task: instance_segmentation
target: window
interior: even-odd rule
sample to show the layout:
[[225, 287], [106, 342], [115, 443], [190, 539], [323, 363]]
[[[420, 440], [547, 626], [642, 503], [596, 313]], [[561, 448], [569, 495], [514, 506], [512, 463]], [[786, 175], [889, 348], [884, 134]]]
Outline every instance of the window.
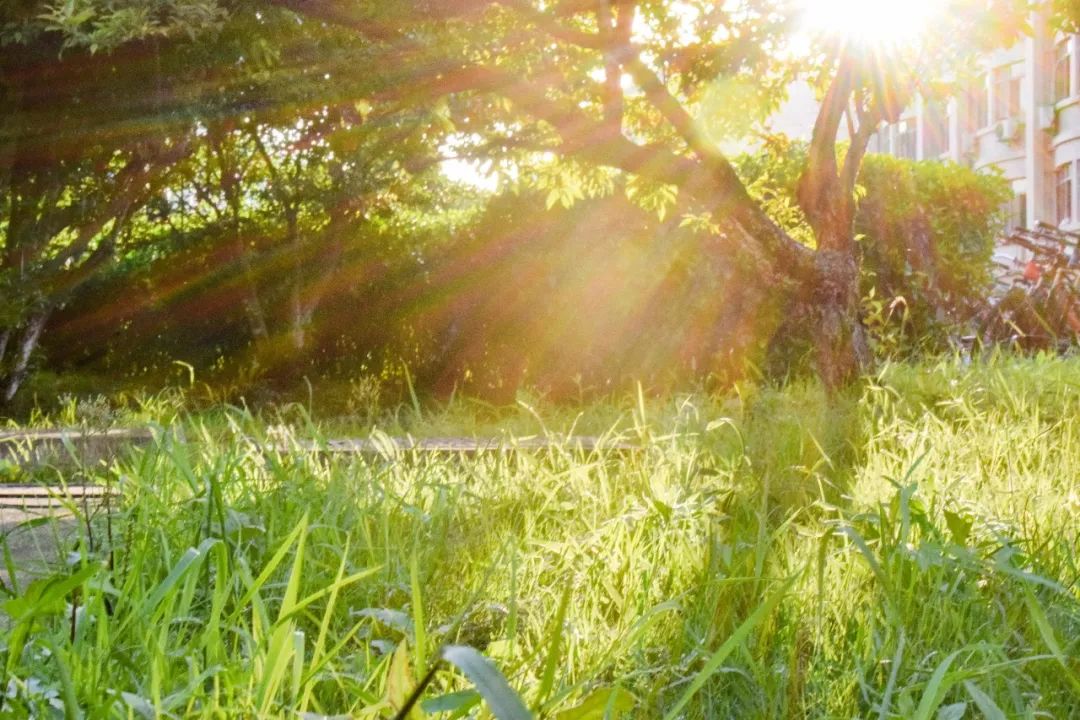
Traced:
[[998, 121], [1017, 117], [1020, 113], [1020, 101], [1022, 77], [1013, 75], [1013, 65], [996, 68], [993, 72], [993, 104], [994, 112], [992, 120]]
[[935, 158], [949, 151], [949, 119], [946, 107], [941, 101], [932, 101], [925, 104], [924, 121], [924, 152], [926, 158]]
[[916, 133], [915, 122], [912, 120], [902, 120], [896, 125], [895, 148], [895, 154], [897, 157], [916, 160]]
[[1056, 47], [1055, 74], [1055, 101], [1062, 101], [1072, 96], [1072, 54], [1070, 50], [1070, 40], [1066, 39], [1059, 42]]
[[1056, 173], [1056, 193], [1057, 221], [1059, 225], [1070, 222], [1073, 217], [1073, 163], [1068, 163], [1058, 167]]
[[968, 131], [973, 132], [985, 128], [988, 122], [987, 77], [981, 76], [969, 90], [967, 97]]
[[1022, 229], [1027, 227], [1027, 197], [1026, 193], [1018, 193], [1008, 204], [1007, 210], [1008, 214], [1008, 219], [1006, 227], [1006, 233], [1010, 234], [1018, 229]]

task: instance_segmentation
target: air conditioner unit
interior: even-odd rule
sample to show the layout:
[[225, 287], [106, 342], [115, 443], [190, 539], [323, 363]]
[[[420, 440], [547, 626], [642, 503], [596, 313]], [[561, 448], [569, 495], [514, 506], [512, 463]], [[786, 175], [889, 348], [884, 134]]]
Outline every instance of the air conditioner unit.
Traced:
[[1040, 106], [1037, 113], [1038, 125], [1040, 130], [1048, 131], [1052, 132], [1056, 130], [1057, 120], [1057, 114], [1055, 106]]
[[997, 136], [999, 140], [1006, 141], [1013, 141], [1017, 140], [1021, 137], [1023, 130], [1023, 123], [1015, 119], [1007, 119], [1001, 121], [997, 127]]

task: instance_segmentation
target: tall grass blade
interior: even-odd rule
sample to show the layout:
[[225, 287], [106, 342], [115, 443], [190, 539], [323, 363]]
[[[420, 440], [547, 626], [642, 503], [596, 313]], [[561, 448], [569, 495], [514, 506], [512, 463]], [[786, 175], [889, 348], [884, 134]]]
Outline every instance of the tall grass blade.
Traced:
[[975, 705], [983, 715], [986, 720], [1008, 720], [1005, 712], [982, 690], [977, 685], [970, 681], [964, 681], [964, 686]]
[[896, 652], [893, 658], [888, 681], [881, 702], [879, 714], [879, 720], [887, 720], [890, 714], [889, 710], [892, 698], [899, 672], [906, 641], [906, 635], [902, 630], [900, 633]]
[[410, 564], [411, 596], [413, 616], [414, 642], [414, 662], [417, 674], [423, 676], [427, 674], [426, 659], [427, 647], [424, 611], [419, 577], [418, 560], [414, 551]]
[[78, 720], [83, 717], [78, 701], [72, 677], [70, 666], [63, 652], [51, 638], [42, 638], [42, 644], [48, 648], [56, 665], [62, 691], [64, 720]]
[[565, 619], [572, 591], [572, 585], [568, 583], [565, 587], [555, 616], [548, 629], [547, 648], [540, 684], [537, 690], [535, 707], [539, 708], [548, 698], [554, 686], [556, 671], [561, 661]]
[[162, 601], [174, 591], [190, 570], [196, 570], [202, 563], [209, 550], [220, 541], [213, 538], [207, 538], [196, 548], [189, 548], [161, 582], [146, 597], [135, 612], [128, 616], [125, 622], [129, 622], [134, 619], [147, 619], [152, 615]]
[[912, 720], [931, 720], [932, 715], [937, 711], [954, 681], [949, 679], [948, 670], [961, 651], [954, 651], [939, 664], [931, 676], [928, 682]]
[[385, 700], [393, 708], [398, 711], [397, 716], [403, 719], [416, 717], [416, 713], [411, 710], [408, 701], [415, 684], [414, 678], [410, 664], [407, 639], [401, 639], [391, 658], [386, 680]]
[[226, 621], [227, 625], [234, 623], [239, 616], [246, 610], [248, 604], [278, 568], [299, 536], [306, 531], [306, 514], [304, 519], [285, 539], [257, 577], [247, 583], [248, 587], [244, 594], [237, 602], [234, 610]]
[[486, 703], [488, 708], [497, 720], [532, 720], [532, 715], [501, 673], [487, 658], [471, 647], [451, 645], [444, 647], [441, 654], [442, 658], [454, 665], [471, 681]]
[[746, 640], [751, 631], [767, 617], [768, 617], [785, 597], [800, 575], [795, 575], [784, 582], [779, 589], [767, 598], [754, 611], [727, 639], [715, 653], [709, 658], [704, 667], [694, 678], [679, 700], [672, 706], [664, 716], [664, 720], [676, 720], [684, 708], [720, 668], [729, 655]]
[[1023, 599], [1028, 612], [1044, 643], [1064, 671], [1065, 676], [1076, 692], [1080, 698], [1080, 678], [1074, 670], [1070, 667], [1068, 659], [1063, 651], [1051, 624], [1043, 609], [1031, 588], [1025, 585]]
[[294, 623], [287, 618], [293, 613], [297, 600], [304, 559], [307, 524], [307, 515], [305, 514], [294, 533], [298, 535], [298, 540], [292, 566], [280, 607], [278, 619], [271, 631], [265, 658], [262, 677], [256, 692], [256, 700], [260, 715], [266, 716], [270, 710], [289, 665], [293, 649]]

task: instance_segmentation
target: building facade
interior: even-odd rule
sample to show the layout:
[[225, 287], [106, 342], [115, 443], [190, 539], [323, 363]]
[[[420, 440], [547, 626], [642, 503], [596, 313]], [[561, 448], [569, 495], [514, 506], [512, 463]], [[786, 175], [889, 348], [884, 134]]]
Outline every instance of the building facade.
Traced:
[[881, 128], [871, 143], [870, 150], [918, 160], [949, 159], [980, 170], [998, 168], [1011, 183], [1016, 196], [1009, 211], [1011, 227], [1031, 228], [1042, 222], [1067, 230], [1080, 230], [1080, 35], [1052, 31], [1045, 13], [1035, 12], [1032, 21], [1034, 32], [1011, 48], [998, 50], [980, 59], [980, 78], [960, 96], [945, 102], [916, 101], [897, 122]]

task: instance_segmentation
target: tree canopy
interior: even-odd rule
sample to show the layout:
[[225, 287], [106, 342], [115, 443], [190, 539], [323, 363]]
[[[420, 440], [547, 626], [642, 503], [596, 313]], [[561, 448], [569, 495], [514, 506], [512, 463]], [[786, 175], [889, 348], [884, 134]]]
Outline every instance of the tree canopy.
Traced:
[[[915, 46], [871, 47], [857, 38], [807, 34], [792, 2], [760, 0], [721, 4], [696, 0], [419, 0], [391, 3], [362, 0], [273, 0], [267, 3], [215, 0], [71, 0], [55, 3], [23, 1], [6, 4], [0, 32], [0, 157], [5, 221], [0, 258], [0, 392], [10, 398], [24, 380], [44, 329], [80, 290], [113, 267], [135, 268], [163, 258], [183, 258], [189, 279], [244, 315], [249, 359], [262, 366], [311, 351], [314, 317], [333, 292], [401, 264], [384, 251], [421, 265], [431, 252], [418, 240], [437, 227], [446, 234], [478, 204], [439, 170], [448, 157], [481, 164], [508, 190], [537, 194], [548, 208], [621, 196], [659, 219], [706, 237], [712, 263], [757, 277], [715, 321], [729, 342], [711, 365], [737, 371], [774, 340], [787, 317], [811, 336], [826, 384], [836, 388], [865, 365], [866, 345], [860, 315], [860, 259], [855, 236], [858, 180], [870, 137], [882, 122], [892, 121], [917, 93], [938, 96], [962, 86], [976, 51], [1015, 41], [1027, 27], [1028, 7], [1022, 0], [953, 0]], [[765, 201], [736, 166], [727, 145], [759, 134], [795, 79], [807, 80], [820, 94], [820, 110], [785, 209]], [[1055, 22], [1076, 22], [1074, 4], [1058, 2]]]
[[[858, 277], [854, 238], [855, 186], [868, 143], [882, 121], [894, 120], [919, 90], [927, 91], [956, 72], [959, 62], [979, 49], [1012, 42], [1025, 25], [1027, 6], [1023, 2], [956, 0], [914, 46], [888, 49], [863, 45], [855, 38], [810, 38], [806, 48], [795, 50], [791, 5], [777, 0], [756, 0], [719, 6], [713, 3], [585, 0], [540, 5], [522, 0], [382, 4], [313, 0], [281, 0], [277, 3], [308, 18], [352, 29], [361, 42], [382, 45], [412, 75], [399, 102], [448, 97], [457, 129], [491, 156], [525, 151], [567, 160], [563, 175], [591, 175], [598, 168], [614, 169], [645, 182], [673, 188], [687, 206], [711, 218], [730, 254], [749, 256], [769, 287], [790, 286], [817, 337], [820, 372], [829, 386], [839, 386], [865, 363], [865, 343], [858, 320]], [[764, 119], [792, 78], [802, 75], [821, 89], [822, 98], [796, 200], [813, 232], [812, 249], [786, 233], [748, 192], [728, 158], [704, 129], [708, 119], [698, 116], [700, 108], [724, 103], [708, 96], [744, 84], [754, 89], [752, 104], [736, 93], [744, 113]], [[573, 191], [610, 192], [613, 183], [572, 180]], [[761, 301], [745, 303], [748, 315], [760, 315]], [[737, 356], [747, 349], [732, 346]]]

